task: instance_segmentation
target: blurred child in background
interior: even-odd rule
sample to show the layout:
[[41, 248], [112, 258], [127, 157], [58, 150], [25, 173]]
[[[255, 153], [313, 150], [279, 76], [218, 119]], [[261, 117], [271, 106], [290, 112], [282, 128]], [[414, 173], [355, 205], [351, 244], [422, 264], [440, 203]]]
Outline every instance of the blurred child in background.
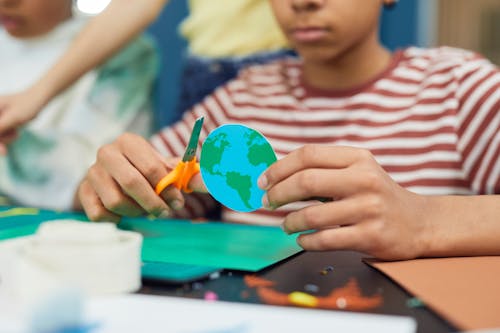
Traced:
[[[74, 195], [79, 181], [93, 161], [98, 147], [114, 139], [123, 132], [130, 131], [147, 136], [151, 130], [151, 92], [157, 69], [157, 59], [156, 50], [151, 40], [141, 36], [96, 70], [89, 72], [41, 109], [30, 109], [28, 113], [14, 110], [15, 115], [20, 117], [20, 124], [27, 124], [21, 128], [11, 128], [0, 135], [0, 140], [10, 143], [7, 151], [5, 145], [0, 161], [0, 195], [6, 196], [11, 204], [24, 205], [58, 209], [68, 209], [72, 207]], [[86, 24], [85, 19], [73, 17], [71, 0], [2, 0], [0, 4], [0, 96], [0, 119], [8, 112], [9, 103], [14, 100], [22, 104], [38, 103], [36, 94], [25, 96], [21, 94], [38, 80], [59, 58]]]

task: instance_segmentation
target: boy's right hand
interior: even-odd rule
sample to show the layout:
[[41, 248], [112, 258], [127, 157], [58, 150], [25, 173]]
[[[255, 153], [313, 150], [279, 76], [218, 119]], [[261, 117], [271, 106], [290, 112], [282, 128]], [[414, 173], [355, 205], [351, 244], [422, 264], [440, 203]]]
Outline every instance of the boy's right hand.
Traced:
[[[173, 209], [181, 209], [184, 205], [183, 193], [171, 185], [158, 196], [155, 192], [155, 185], [170, 171], [174, 168], [180, 159], [176, 158], [165, 159], [143, 138], [134, 134], [127, 133], [122, 135], [114, 142], [99, 148], [96, 161], [89, 169], [78, 190], [79, 202], [89, 218], [94, 221], [111, 221], [118, 222], [121, 216], [137, 216], [145, 214], [151, 214], [158, 217], [167, 217], [171, 215]], [[207, 192], [199, 173], [190, 180], [189, 187], [197, 192]]]

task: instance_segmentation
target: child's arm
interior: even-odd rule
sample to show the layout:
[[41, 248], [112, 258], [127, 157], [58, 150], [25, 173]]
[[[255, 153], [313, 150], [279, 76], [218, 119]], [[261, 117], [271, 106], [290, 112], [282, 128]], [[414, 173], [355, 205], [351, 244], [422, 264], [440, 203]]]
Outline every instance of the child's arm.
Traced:
[[275, 208], [288, 203], [314, 197], [328, 197], [334, 201], [304, 208], [288, 215], [284, 222], [284, 230], [289, 233], [315, 231], [299, 236], [298, 243], [307, 250], [332, 250], [347, 249], [360, 251], [382, 259], [393, 260], [432, 256], [500, 255], [500, 195], [464, 196], [424, 196], [413, 193], [396, 184], [377, 163], [369, 152], [361, 149], [345, 147], [305, 146], [272, 165], [259, 179], [259, 186], [267, 190], [267, 197], [263, 198], [266, 206]]
[[[29, 89], [15, 96], [0, 98], [0, 136], [32, 119], [50, 100], [72, 84], [85, 73], [103, 62], [134, 38], [154, 20], [168, 0], [151, 0], [147, 1], [137, 0], [113, 0], [103, 12], [92, 20], [78, 36], [67, 51], [51, 69], [37, 82]], [[4, 143], [0, 138], [0, 149], [5, 149]]]
[[154, 44], [147, 37], [139, 37], [97, 70], [90, 73], [74, 85], [64, 94], [55, 99], [47, 109], [44, 121], [35, 122], [33, 126], [28, 126], [19, 131], [19, 137], [9, 145], [9, 154], [0, 160], [0, 187], [3, 193], [15, 202], [61, 210], [70, 209], [79, 183], [95, 160], [96, 152], [101, 146], [114, 140], [121, 134], [128, 131], [147, 136], [151, 133], [150, 122], [152, 117], [151, 97], [158, 61]]
[[[163, 191], [159, 197], [155, 192], [154, 187], [166, 174], [174, 168], [180, 158], [173, 158], [165, 159], [142, 137], [132, 134], [124, 134], [114, 142], [104, 146], [99, 150], [95, 164], [91, 167], [81, 184], [78, 191], [79, 202], [89, 218], [95, 221], [118, 221], [121, 216], [137, 216], [146, 213], [161, 217], [167, 217], [173, 214], [172, 210], [182, 208], [184, 204], [184, 196], [176, 187], [170, 187]], [[206, 192], [201, 176], [197, 173], [189, 184], [190, 188], [197, 192]]]

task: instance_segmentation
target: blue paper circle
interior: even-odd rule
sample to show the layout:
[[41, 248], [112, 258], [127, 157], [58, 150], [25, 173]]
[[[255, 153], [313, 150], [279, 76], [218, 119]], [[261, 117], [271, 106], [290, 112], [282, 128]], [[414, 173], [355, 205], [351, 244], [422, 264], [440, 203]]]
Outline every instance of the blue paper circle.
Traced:
[[218, 201], [227, 207], [237, 211], [248, 212], [253, 211], [262, 207], [262, 197], [265, 193], [257, 185], [257, 179], [277, 158], [272, 148], [264, 136], [251, 128], [237, 124], [222, 125], [210, 133], [203, 144], [200, 159], [200, 165], [202, 178], [210, 194]]

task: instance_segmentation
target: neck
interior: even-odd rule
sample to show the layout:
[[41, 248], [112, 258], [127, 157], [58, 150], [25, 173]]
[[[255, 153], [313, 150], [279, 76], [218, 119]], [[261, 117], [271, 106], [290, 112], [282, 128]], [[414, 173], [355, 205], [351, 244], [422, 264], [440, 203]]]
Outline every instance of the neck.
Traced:
[[304, 62], [304, 79], [310, 85], [316, 88], [327, 90], [343, 90], [353, 88], [361, 85], [367, 82], [386, 69], [391, 60], [391, 53], [378, 42], [377, 34], [375, 33], [363, 43], [349, 49], [345, 52], [329, 62]]

